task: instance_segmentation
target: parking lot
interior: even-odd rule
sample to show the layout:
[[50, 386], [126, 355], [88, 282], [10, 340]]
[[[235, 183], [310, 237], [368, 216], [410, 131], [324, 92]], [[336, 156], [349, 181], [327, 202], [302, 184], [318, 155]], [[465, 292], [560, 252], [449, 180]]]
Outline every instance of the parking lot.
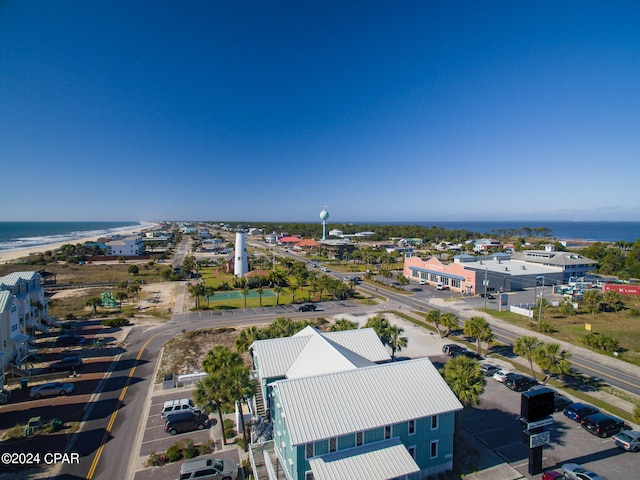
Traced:
[[[135, 480], [166, 480], [179, 478], [180, 465], [185, 461], [170, 463], [160, 467], [145, 467], [146, 457], [152, 453], [163, 453], [174, 444], [182, 440], [191, 439], [196, 446], [210, 440], [213, 442], [214, 453], [206, 455], [226, 460], [231, 460], [238, 464], [240, 463], [238, 448], [235, 444], [224, 446], [222, 444], [221, 428], [217, 414], [210, 416], [211, 428], [172, 435], [164, 431], [165, 419], [160, 415], [165, 401], [191, 397], [193, 389], [186, 387], [174, 388], [167, 390], [162, 390], [160, 385], [156, 385], [152, 394], [150, 406], [144, 429], [142, 441], [138, 455], [140, 468], [135, 473]], [[238, 478], [243, 479], [241, 472]]]
[[[487, 376], [487, 384], [479, 406], [464, 411], [462, 425], [465, 432], [472, 435], [481, 443], [527, 478], [540, 478], [532, 477], [528, 474], [528, 448], [523, 444], [521, 423], [518, 419], [520, 411], [520, 393], [514, 392], [492, 378]], [[637, 478], [637, 469], [640, 464], [640, 455], [617, 448], [611, 439], [596, 437], [585, 430], [577, 423], [569, 419], [560, 411], [552, 415], [554, 423], [546, 428], [551, 434], [551, 443], [543, 450], [543, 470], [559, 470], [564, 463], [577, 463], [587, 467], [608, 479], [618, 479]]]

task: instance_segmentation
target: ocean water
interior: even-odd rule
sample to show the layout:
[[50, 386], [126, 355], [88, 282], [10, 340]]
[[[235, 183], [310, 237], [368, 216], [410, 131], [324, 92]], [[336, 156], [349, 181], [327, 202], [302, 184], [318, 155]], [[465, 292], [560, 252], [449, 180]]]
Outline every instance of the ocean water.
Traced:
[[111, 235], [138, 228], [142, 229], [151, 224], [129, 221], [131, 222], [0, 222], [0, 251], [10, 251], [28, 248], [33, 248], [60, 243], [72, 243], [79, 238], [99, 237]]
[[577, 221], [573, 222], [563, 221], [526, 221], [506, 220], [504, 221], [464, 221], [404, 222], [377, 222], [373, 223], [357, 222], [370, 225], [381, 224], [411, 224], [427, 227], [434, 226], [446, 229], [461, 229], [487, 235], [496, 234], [501, 230], [517, 230], [526, 227], [533, 229], [540, 228], [549, 228], [553, 236], [560, 240], [576, 240], [610, 242], [622, 241], [627, 242], [634, 242], [640, 238], [640, 222], [633, 222]]

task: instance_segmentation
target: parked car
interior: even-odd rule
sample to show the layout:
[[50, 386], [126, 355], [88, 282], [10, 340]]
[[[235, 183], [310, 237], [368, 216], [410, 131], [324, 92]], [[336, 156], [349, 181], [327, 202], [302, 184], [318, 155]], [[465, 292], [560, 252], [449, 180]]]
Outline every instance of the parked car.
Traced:
[[86, 344], [86, 339], [84, 336], [71, 334], [67, 334], [65, 335], [61, 335], [56, 339], [55, 344], [58, 346], [69, 346], [82, 345]]
[[419, 285], [426, 285], [427, 282], [425, 281], [427, 280], [421, 279], [419, 281]]
[[505, 379], [509, 376], [515, 375], [516, 374], [507, 370], [500, 369], [500, 370], [493, 374], [493, 378], [499, 382], [504, 384]]
[[190, 411], [192, 412], [197, 410], [193, 402], [190, 398], [182, 398], [178, 399], [170, 400], [164, 402], [163, 407], [161, 414], [162, 418], [168, 417], [168, 415], [184, 411]]
[[302, 312], [315, 311], [316, 309], [317, 308], [315, 304], [303, 304], [305, 305], [301, 305], [298, 309], [299, 312]]
[[447, 344], [442, 347], [442, 349], [443, 353], [447, 355], [452, 356], [463, 353], [467, 349], [457, 344]]
[[437, 283], [436, 285], [436, 289], [439, 290], [444, 290], [446, 287], [441, 283]]
[[39, 385], [38, 385], [31, 388], [29, 396], [32, 398], [38, 399], [42, 397], [49, 396], [65, 395], [73, 392], [74, 388], [73, 384], [69, 383], [55, 382], [51, 382]]
[[185, 432], [196, 430], [200, 430], [210, 427], [210, 421], [208, 416], [204, 414], [196, 412], [187, 411], [172, 414], [168, 416], [165, 425], [165, 432], [174, 435]]
[[582, 427], [591, 433], [600, 437], [607, 437], [625, 430], [626, 426], [623, 421], [615, 417], [601, 413], [597, 413], [586, 417], [581, 423]]
[[77, 371], [81, 368], [83, 364], [83, 359], [79, 356], [69, 356], [63, 358], [59, 361], [54, 362], [49, 365], [48, 369], [54, 372], [59, 371], [73, 370]]
[[483, 357], [475, 352], [470, 350], [466, 350], [465, 348], [465, 350], [459, 353], [459, 355], [462, 355], [472, 359], [478, 360], [482, 360]]
[[541, 480], [564, 480], [565, 476], [561, 473], [556, 471], [547, 471], [542, 474]]
[[223, 460], [215, 458], [199, 458], [193, 460], [187, 461], [182, 464], [180, 468], [180, 480], [186, 480], [198, 478], [213, 480], [231, 480], [237, 478], [238, 472], [238, 466], [231, 460]]
[[517, 392], [522, 392], [530, 389], [533, 385], [538, 384], [536, 380], [530, 377], [524, 375], [518, 374], [514, 374], [516, 375], [506, 377], [503, 383], [506, 387]]
[[575, 421], [580, 423], [586, 417], [600, 412], [598, 409], [592, 406], [586, 404], [578, 403], [573, 403], [565, 408], [563, 412], [565, 416]]
[[487, 297], [485, 298], [492, 300], [496, 298], [494, 295], [487, 293], [488, 294], [482, 293], [481, 292], [480, 297], [483, 298]]
[[605, 480], [604, 478], [594, 472], [574, 463], [567, 463], [562, 466], [562, 470], [566, 478], [576, 480]]
[[492, 376], [499, 371], [500, 371], [500, 367], [496, 366], [492, 364], [486, 363], [487, 364], [482, 364], [481, 369], [481, 370], [485, 376]]
[[612, 436], [612, 439], [617, 446], [631, 452], [636, 452], [640, 451], [640, 432], [632, 430], [626, 430]]

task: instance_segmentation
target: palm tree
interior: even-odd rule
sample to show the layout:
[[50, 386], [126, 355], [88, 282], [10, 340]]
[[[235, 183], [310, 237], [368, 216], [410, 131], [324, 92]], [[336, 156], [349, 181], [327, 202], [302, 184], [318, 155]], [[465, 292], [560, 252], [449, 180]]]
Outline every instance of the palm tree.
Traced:
[[481, 370], [480, 364], [475, 360], [461, 355], [451, 359], [445, 364], [444, 373], [444, 379], [449, 387], [465, 407], [478, 405], [480, 402], [480, 396], [483, 392], [486, 383], [486, 379]]
[[392, 325], [387, 328], [387, 333], [389, 337], [389, 345], [392, 350], [391, 359], [394, 360], [396, 351], [400, 352], [404, 348], [406, 348], [408, 341], [407, 337], [401, 337], [404, 330], [395, 325]]
[[257, 288], [256, 291], [259, 296], [259, 301], [261, 307], [262, 305], [262, 296], [264, 292], [264, 290], [261, 286]]
[[191, 295], [191, 296], [195, 297], [195, 306], [196, 310], [199, 309], [200, 304], [199, 300], [201, 295], [203, 295], [204, 291], [204, 286], [200, 283], [199, 283], [189, 286], [188, 290]]
[[465, 323], [463, 331], [465, 335], [471, 336], [476, 338], [477, 353], [481, 356], [481, 342], [483, 341], [489, 345], [489, 344], [495, 340], [495, 336], [493, 333], [489, 324], [485, 318], [479, 316], [475, 316], [468, 319]]
[[[544, 371], [552, 375], [555, 374], [566, 374], [570, 372], [571, 364], [569, 360], [572, 353], [562, 350], [560, 345], [556, 343], [541, 343], [536, 349], [534, 353], [534, 360]], [[546, 383], [547, 379], [546, 380], [542, 383]]]
[[247, 297], [250, 290], [248, 286], [245, 285], [241, 290], [243, 296], [244, 302], [244, 308], [246, 308]]
[[252, 326], [244, 329], [240, 332], [237, 338], [235, 343], [236, 351], [240, 352], [240, 353], [248, 351], [251, 344], [256, 340], [260, 339], [260, 331], [256, 326]]
[[351, 330], [354, 330], [358, 328], [358, 323], [354, 322], [344, 319], [338, 319], [330, 328], [331, 332]]
[[383, 317], [378, 315], [369, 319], [368, 319], [365, 325], [365, 328], [372, 328], [376, 333], [379, 337], [383, 345], [390, 345], [390, 337], [388, 332], [390, 325], [388, 321]]
[[215, 295], [215, 289], [211, 286], [205, 286], [203, 292], [203, 294], [207, 302], [207, 308], [209, 307], [209, 303], [211, 298]]
[[283, 291], [283, 287], [280, 287], [282, 286], [276, 284], [273, 288], [273, 290], [276, 294], [276, 305], [279, 305], [279, 297], [280, 295]]
[[535, 351], [540, 344], [539, 340], [535, 337], [529, 336], [523, 336], [515, 339], [513, 346], [514, 353], [527, 359], [529, 363], [532, 378], [536, 379], [533, 365], [533, 358]]
[[[212, 375], [208, 375], [196, 383], [196, 388], [193, 394], [194, 403], [203, 407], [204, 413], [210, 413], [217, 409], [218, 412], [220, 425], [223, 426], [222, 407], [222, 398], [223, 396], [219, 389], [219, 382]], [[224, 426], [222, 429], [223, 445], [227, 445], [227, 441]]]
[[431, 310], [427, 313], [426, 317], [428, 321], [433, 323], [437, 331], [441, 337], [443, 336], [441, 331], [440, 330], [441, 313], [440, 310]]
[[441, 316], [440, 320], [442, 325], [446, 328], [444, 335], [445, 337], [449, 335], [452, 331], [458, 328], [459, 323], [459, 319], [455, 314], [451, 312], [447, 312]]

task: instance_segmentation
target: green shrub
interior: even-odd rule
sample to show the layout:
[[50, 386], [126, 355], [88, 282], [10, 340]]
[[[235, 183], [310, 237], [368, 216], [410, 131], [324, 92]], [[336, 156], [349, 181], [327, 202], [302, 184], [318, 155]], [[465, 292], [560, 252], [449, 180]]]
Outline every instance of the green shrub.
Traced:
[[549, 321], [545, 320], [541, 320], [537, 325], [538, 331], [545, 333], [553, 333], [555, 330], [553, 326]]
[[214, 444], [213, 440], [210, 439], [205, 441], [200, 445], [197, 447], [199, 455], [205, 455], [210, 453], [214, 451]]
[[118, 328], [125, 326], [129, 324], [129, 320], [125, 318], [121, 317], [115, 317], [117, 318], [106, 319], [102, 321], [102, 325], [104, 326]]
[[184, 459], [190, 459], [198, 456], [199, 452], [198, 448], [194, 447], [193, 445], [182, 450], [182, 455]]
[[612, 354], [619, 350], [619, 343], [617, 339], [608, 336], [590, 332], [586, 334], [580, 336], [580, 340], [587, 345], [592, 348], [603, 351], [607, 353]]
[[147, 466], [161, 466], [165, 464], [166, 462], [166, 458], [164, 454], [157, 454], [154, 452], [152, 452], [147, 460]]
[[235, 424], [232, 420], [227, 418], [228, 419], [224, 419], [223, 423], [224, 433], [225, 431], [225, 436], [228, 440], [229, 439], [233, 438], [238, 435], [235, 429]]
[[182, 457], [182, 449], [181, 449], [179, 444], [176, 443], [168, 448], [166, 454], [167, 461], [172, 462], [179, 461]]

